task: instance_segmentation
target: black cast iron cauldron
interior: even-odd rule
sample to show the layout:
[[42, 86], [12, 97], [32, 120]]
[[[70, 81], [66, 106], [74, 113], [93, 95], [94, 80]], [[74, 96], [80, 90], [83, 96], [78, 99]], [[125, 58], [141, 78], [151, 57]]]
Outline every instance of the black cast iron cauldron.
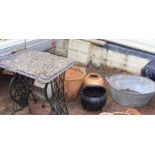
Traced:
[[81, 104], [83, 105], [84, 109], [91, 111], [96, 111], [100, 110], [105, 106], [107, 99], [108, 92], [104, 87], [98, 86], [88, 86], [84, 88], [81, 91]]

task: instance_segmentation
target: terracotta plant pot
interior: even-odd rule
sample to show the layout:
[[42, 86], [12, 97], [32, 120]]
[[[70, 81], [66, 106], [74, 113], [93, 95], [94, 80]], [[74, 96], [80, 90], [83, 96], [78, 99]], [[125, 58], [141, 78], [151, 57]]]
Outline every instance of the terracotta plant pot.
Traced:
[[94, 73], [91, 73], [87, 75], [84, 79], [83, 83], [83, 87], [90, 86], [92, 85], [104, 87], [104, 81], [102, 77], [98, 74]]
[[126, 112], [127, 115], [140, 115], [140, 114], [137, 110], [133, 109], [128, 109]]
[[75, 101], [77, 97], [78, 94], [83, 82], [83, 80], [86, 74], [85, 70], [79, 67], [74, 66], [74, 67], [71, 68], [66, 71], [65, 78], [65, 84], [64, 82], [65, 88], [65, 101]]

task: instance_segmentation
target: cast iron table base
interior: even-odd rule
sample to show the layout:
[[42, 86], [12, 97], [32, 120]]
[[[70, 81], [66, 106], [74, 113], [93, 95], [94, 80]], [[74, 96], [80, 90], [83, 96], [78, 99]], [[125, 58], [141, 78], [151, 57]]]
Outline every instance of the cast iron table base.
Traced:
[[[16, 73], [12, 79], [10, 86], [10, 95], [12, 100], [14, 101], [12, 110], [12, 114], [14, 114], [18, 111], [22, 110], [26, 107], [29, 107], [29, 111], [32, 113], [31, 107], [30, 106], [30, 102], [33, 101], [36, 103], [36, 99], [33, 93], [33, 90], [37, 90], [37, 89], [34, 85], [34, 80], [30, 78]], [[62, 73], [52, 81], [49, 83], [45, 84], [45, 88], [42, 91], [42, 92], [46, 99], [49, 103], [51, 107], [51, 114], [58, 115], [65, 115], [69, 114], [68, 111], [67, 107], [64, 101], [65, 100], [64, 91], [64, 83], [65, 73]], [[51, 97], [49, 97], [47, 92], [47, 88], [50, 83], [51, 87], [51, 91], [52, 93]]]

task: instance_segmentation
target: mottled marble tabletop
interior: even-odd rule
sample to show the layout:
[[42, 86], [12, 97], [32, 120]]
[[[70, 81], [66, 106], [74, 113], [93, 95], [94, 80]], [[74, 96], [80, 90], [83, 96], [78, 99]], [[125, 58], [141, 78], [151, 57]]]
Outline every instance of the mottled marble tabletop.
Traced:
[[74, 64], [73, 60], [66, 58], [54, 55], [47, 52], [43, 52], [36, 50], [25, 50], [11, 55], [0, 61], [0, 68], [3, 68], [16, 73], [35, 79], [43, 83], [48, 83], [52, 81], [55, 78], [64, 72]]

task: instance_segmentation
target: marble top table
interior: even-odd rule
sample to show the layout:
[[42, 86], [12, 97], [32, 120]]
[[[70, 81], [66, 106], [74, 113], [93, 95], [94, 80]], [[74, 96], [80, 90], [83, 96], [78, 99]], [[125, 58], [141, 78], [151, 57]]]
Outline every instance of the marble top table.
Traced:
[[3, 60], [0, 61], [0, 68], [3, 68], [16, 73], [29, 77], [33, 79], [37, 80], [42, 83], [48, 83], [64, 72], [74, 64], [75, 63], [71, 60], [70, 59], [54, 55], [47, 52], [43, 52], [36, 50], [27, 50], [23, 51], [10, 55]]

